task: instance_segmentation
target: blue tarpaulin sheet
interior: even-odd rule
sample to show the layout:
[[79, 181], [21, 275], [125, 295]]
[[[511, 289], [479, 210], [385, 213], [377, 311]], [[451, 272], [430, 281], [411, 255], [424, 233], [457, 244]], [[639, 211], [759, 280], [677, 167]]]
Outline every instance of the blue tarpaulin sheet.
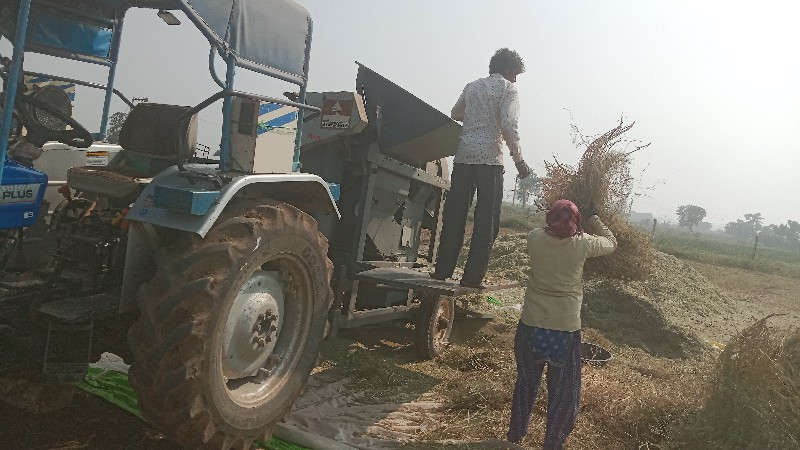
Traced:
[[29, 25], [29, 43], [59, 49], [78, 54], [102, 58], [108, 58], [111, 44], [112, 30], [71, 20], [62, 16], [57, 16], [49, 11], [37, 9], [36, 14], [32, 15]]
[[[77, 9], [75, 14], [70, 13], [70, 7], [78, 8], [76, 5], [70, 5], [70, 0], [54, 3], [62, 6], [58, 8], [36, 3], [32, 5], [28, 21], [28, 31], [26, 41], [26, 50], [58, 56], [78, 55], [108, 61], [113, 31], [107, 21], [115, 19], [115, 9], [111, 9], [111, 5], [103, 3], [99, 7], [84, 11]], [[0, 1], [0, 33], [12, 42], [15, 38], [18, 7], [13, 1], [5, 4]], [[88, 18], [79, 14], [80, 11], [97, 19]], [[120, 13], [125, 11], [121, 8]]]

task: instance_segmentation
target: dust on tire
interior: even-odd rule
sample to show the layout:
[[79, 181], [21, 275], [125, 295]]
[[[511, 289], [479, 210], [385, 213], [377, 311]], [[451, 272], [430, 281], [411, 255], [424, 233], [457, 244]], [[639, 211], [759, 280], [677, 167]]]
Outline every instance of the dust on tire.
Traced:
[[[249, 448], [254, 437], [267, 437], [277, 422], [289, 411], [315, 364], [331, 298], [330, 289], [331, 264], [327, 257], [327, 240], [318, 230], [314, 219], [292, 206], [270, 201], [267, 205], [234, 208], [203, 239], [185, 232], [157, 251], [155, 276], [138, 290], [137, 299], [141, 313], [140, 320], [129, 330], [129, 342], [135, 358], [130, 374], [131, 384], [137, 389], [142, 414], [171, 439], [188, 448]], [[219, 348], [229, 311], [242, 283], [256, 270], [266, 270], [267, 265], [272, 270], [279, 266], [300, 277], [297, 298], [290, 308], [296, 308], [294, 328], [285, 335], [281, 332], [274, 347], [286, 351], [279, 370], [266, 379], [264, 388], [252, 382], [254, 391], [264, 395], [263, 402], [245, 407], [235, 402], [227, 380], [222, 377]]]

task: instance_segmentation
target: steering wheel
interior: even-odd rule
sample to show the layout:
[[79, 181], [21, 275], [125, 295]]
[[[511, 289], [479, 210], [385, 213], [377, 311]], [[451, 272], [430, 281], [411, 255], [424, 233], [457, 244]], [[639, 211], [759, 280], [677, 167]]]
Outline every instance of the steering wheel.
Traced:
[[[54, 140], [73, 147], [82, 148], [88, 148], [93, 144], [94, 140], [91, 134], [78, 122], [67, 113], [47, 103], [32, 96], [18, 92], [16, 96], [16, 109], [21, 123], [26, 127], [28, 134], [28, 140], [38, 146], [43, 145], [45, 141]], [[48, 124], [42, 122], [60, 122], [73, 128], [68, 130], [51, 128]], [[35, 109], [44, 111], [49, 117], [41, 117], [41, 113], [36, 114]]]

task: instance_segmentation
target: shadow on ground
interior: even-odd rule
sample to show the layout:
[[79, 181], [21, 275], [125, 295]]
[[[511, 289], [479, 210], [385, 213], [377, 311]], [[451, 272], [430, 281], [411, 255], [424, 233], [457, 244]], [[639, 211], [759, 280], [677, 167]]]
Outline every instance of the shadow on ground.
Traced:
[[320, 360], [323, 365], [327, 362], [334, 365], [355, 380], [363, 382], [366, 388], [384, 386], [391, 389], [401, 384], [405, 387], [412, 387], [412, 391], [403, 391], [404, 396], [415, 398], [431, 389], [438, 384], [439, 380], [417, 371], [408, 369], [403, 366], [423, 361], [417, 354], [413, 344], [414, 330], [402, 322], [390, 322], [377, 325], [359, 327], [355, 329], [341, 330], [337, 337], [329, 338], [322, 344]]
[[137, 417], [91, 394], [77, 390], [73, 400], [66, 408], [45, 414], [29, 414], [0, 402], [0, 446], [4, 449], [23, 449], [27, 450], [50, 449], [118, 449], [141, 450], [177, 450], [177, 447]]
[[669, 323], [658, 309], [648, 302], [610, 286], [604, 289], [585, 292], [582, 315], [582, 326], [599, 330], [608, 339], [616, 345], [639, 348], [656, 357], [675, 358], [688, 358], [696, 356], [704, 351], [705, 346], [697, 337]]

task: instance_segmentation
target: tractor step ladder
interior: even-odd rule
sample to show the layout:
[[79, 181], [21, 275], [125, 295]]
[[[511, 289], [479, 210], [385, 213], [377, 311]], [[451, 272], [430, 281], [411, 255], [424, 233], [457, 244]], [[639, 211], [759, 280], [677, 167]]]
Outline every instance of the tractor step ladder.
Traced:
[[69, 298], [43, 304], [38, 311], [49, 318], [44, 351], [43, 374], [46, 378], [60, 382], [69, 382], [82, 380], [85, 375], [91, 359], [95, 321], [114, 314], [118, 306], [117, 295], [105, 293], [81, 298]]
[[[61, 324], [52, 319], [48, 325], [42, 370], [44, 377], [49, 380], [62, 383], [81, 381], [87, 372], [91, 357], [93, 334], [94, 320], [80, 324]], [[85, 347], [81, 348], [81, 342], [85, 343]], [[65, 352], [68, 356], [64, 357]]]

